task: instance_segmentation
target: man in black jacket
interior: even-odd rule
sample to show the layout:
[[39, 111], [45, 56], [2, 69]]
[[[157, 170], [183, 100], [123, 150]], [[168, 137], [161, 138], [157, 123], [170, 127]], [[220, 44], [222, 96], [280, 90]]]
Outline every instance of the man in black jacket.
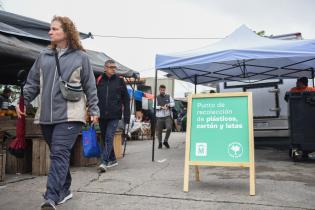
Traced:
[[97, 90], [99, 101], [98, 105], [100, 110], [100, 126], [102, 137], [104, 140], [104, 145], [102, 157], [102, 162], [98, 168], [101, 172], [105, 172], [109, 168], [118, 165], [115, 155], [113, 147], [113, 141], [116, 129], [117, 129], [118, 123], [122, 116], [122, 111], [124, 116], [124, 123], [128, 125], [130, 118], [130, 101], [127, 89], [124, 80], [115, 74], [117, 67], [115, 61], [111, 60], [107, 60], [104, 65], [105, 71], [97, 80]]

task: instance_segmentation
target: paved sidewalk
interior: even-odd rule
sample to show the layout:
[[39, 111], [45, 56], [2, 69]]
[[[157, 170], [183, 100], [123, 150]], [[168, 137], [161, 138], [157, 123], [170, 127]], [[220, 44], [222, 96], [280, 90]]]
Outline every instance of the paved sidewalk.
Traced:
[[[194, 182], [194, 166], [190, 171], [190, 190], [187, 194], [183, 192], [184, 151], [185, 147], [185, 133], [172, 133], [170, 140], [171, 149], [156, 150], [155, 162], [151, 162], [152, 141], [147, 140], [141, 141], [129, 141], [125, 158], [119, 161], [119, 165], [102, 174], [98, 174], [95, 167], [72, 168], [73, 181], [72, 190], [74, 194], [73, 199], [56, 208], [62, 210], [69, 210], [104, 209], [108, 210], [127, 209], [199, 209], [262, 209], [266, 210], [277, 209], [315, 209], [315, 162], [311, 161], [300, 163], [295, 163], [290, 160], [286, 150], [278, 150], [270, 148], [256, 148], [255, 153], [256, 157], [256, 196], [249, 196], [249, 188], [248, 169], [224, 167], [200, 167], [200, 174], [201, 182]], [[42, 201], [41, 194], [45, 190], [46, 177], [33, 177], [29, 175], [22, 175], [25, 180], [11, 183], [0, 187], [0, 209], [7, 210], [28, 210], [38, 209]]]

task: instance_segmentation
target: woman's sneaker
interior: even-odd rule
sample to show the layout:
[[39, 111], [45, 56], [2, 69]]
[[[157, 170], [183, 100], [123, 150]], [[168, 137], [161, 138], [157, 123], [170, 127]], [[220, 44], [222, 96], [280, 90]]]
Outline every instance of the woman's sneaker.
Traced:
[[103, 163], [99, 165], [98, 170], [101, 172], [106, 172], [106, 169], [107, 167], [105, 163]]
[[47, 199], [43, 204], [42, 202], [41, 209], [42, 210], [56, 210], [55, 203], [55, 202], [49, 199]]
[[65, 203], [65, 202], [73, 197], [73, 195], [70, 190], [66, 193], [66, 195], [61, 199], [63, 200], [58, 201], [57, 204], [58, 205]]

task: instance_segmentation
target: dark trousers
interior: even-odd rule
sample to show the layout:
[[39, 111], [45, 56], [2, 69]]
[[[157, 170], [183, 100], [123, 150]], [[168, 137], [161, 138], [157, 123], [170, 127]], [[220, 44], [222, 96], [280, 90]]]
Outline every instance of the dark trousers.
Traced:
[[119, 119], [109, 119], [107, 120], [101, 119], [99, 123], [100, 123], [100, 128], [102, 136], [102, 138], [104, 141], [104, 143], [102, 155], [102, 161], [103, 163], [107, 163], [110, 161], [115, 161], [116, 159], [115, 152], [114, 154], [113, 142], [115, 133], [118, 126]]
[[169, 137], [172, 129], [173, 121], [171, 117], [169, 116], [167, 117], [165, 117], [157, 118], [156, 131], [156, 133], [159, 143], [162, 143], [162, 132], [164, 128], [166, 128], [166, 132], [164, 140], [164, 142], [168, 142]]
[[48, 174], [45, 198], [52, 200], [57, 203], [66, 194], [69, 189], [71, 185], [72, 178], [69, 170], [71, 150], [81, 129], [83, 124], [80, 122], [67, 122], [63, 123], [48, 125], [41, 125], [42, 132], [46, 141], [49, 146], [50, 152], [50, 166]]

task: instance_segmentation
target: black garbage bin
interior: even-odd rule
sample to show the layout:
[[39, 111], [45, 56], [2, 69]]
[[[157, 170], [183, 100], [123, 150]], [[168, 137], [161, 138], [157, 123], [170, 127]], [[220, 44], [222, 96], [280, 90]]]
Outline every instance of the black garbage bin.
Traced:
[[310, 92], [292, 93], [288, 92], [286, 95], [286, 99], [288, 100], [289, 124], [290, 144], [289, 155], [296, 161], [308, 158], [309, 153], [315, 152], [315, 92]]

